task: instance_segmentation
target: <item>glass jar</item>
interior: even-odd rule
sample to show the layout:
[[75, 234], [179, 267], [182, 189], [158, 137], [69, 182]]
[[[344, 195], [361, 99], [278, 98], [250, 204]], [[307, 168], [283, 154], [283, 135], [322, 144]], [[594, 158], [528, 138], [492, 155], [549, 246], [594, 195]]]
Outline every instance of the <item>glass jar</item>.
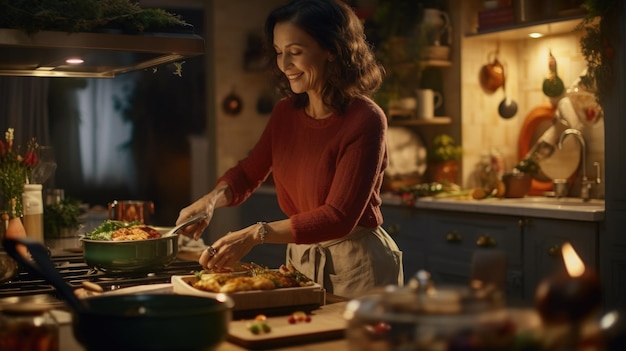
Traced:
[[48, 351], [59, 351], [59, 327], [57, 322], [54, 317], [50, 312], [50, 307], [46, 305], [36, 304], [31, 304], [17, 303], [4, 306], [0, 316], [0, 350]]

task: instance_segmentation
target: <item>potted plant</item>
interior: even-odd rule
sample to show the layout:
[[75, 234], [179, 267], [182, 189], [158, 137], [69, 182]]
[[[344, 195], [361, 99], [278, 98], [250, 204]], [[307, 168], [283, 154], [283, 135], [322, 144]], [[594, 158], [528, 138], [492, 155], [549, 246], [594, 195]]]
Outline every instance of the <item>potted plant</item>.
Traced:
[[388, 0], [381, 0], [366, 27], [368, 31], [368, 39], [373, 42], [378, 59], [385, 68], [386, 72], [385, 80], [374, 98], [383, 108], [388, 109], [389, 103], [405, 97], [414, 97], [414, 92], [417, 87], [422, 69], [420, 59], [424, 44], [424, 32], [420, 29], [421, 5], [417, 0], [404, 1]]
[[44, 207], [44, 232], [47, 237], [57, 237], [72, 236], [80, 228], [80, 223], [78, 218], [80, 214], [80, 201], [70, 197], [66, 197], [57, 203], [49, 204]]
[[530, 158], [526, 158], [518, 163], [514, 168], [512, 172], [504, 174], [502, 177], [503, 182], [505, 186], [505, 197], [510, 198], [520, 198], [525, 196], [530, 190], [532, 183], [533, 176], [538, 172], [540, 168], [537, 162]]
[[456, 144], [455, 140], [449, 134], [440, 134], [435, 137], [432, 144], [427, 153], [429, 174], [432, 182], [447, 183], [445, 182], [456, 183], [459, 166], [459, 161], [461, 160], [463, 153], [462, 147]]

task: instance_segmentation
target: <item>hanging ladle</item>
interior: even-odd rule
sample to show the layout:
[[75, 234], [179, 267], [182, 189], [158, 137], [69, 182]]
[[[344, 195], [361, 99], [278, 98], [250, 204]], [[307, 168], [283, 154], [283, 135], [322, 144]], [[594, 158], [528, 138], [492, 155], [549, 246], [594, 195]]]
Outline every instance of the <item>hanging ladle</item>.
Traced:
[[498, 108], [499, 115], [503, 118], [506, 119], [512, 118], [517, 112], [518, 107], [516, 102], [509, 97], [508, 97], [505, 86], [506, 78], [503, 74], [502, 88], [504, 92], [504, 98], [499, 105]]

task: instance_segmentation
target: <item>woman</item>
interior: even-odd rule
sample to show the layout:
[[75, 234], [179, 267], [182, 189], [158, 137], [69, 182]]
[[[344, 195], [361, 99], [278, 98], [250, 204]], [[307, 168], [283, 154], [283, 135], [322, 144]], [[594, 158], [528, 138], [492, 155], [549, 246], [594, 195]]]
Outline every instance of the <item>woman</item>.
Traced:
[[275, 72], [279, 87], [286, 97], [277, 103], [260, 139], [248, 155], [218, 179], [216, 187], [208, 194], [180, 211], [177, 223], [199, 212], [205, 212], [209, 219], [186, 233], [198, 238], [208, 224], [216, 207], [239, 205], [247, 199], [272, 172], [279, 204], [287, 219], [269, 223], [261, 222], [227, 234], [215, 241], [200, 257], [199, 262], [208, 269], [232, 266], [256, 245], [272, 243], [287, 243], [287, 263], [322, 285], [330, 293], [347, 297], [359, 296], [376, 286], [403, 284], [403, 274], [400, 251], [395, 243], [381, 227], [382, 221], [379, 193], [387, 160], [385, 144], [386, 120], [384, 113], [369, 97], [381, 84], [384, 71], [377, 63], [366, 41], [361, 22], [351, 9], [341, 1], [327, 0], [296, 0], [271, 12], [265, 24], [265, 32], [269, 48], [273, 47], [271, 63]]

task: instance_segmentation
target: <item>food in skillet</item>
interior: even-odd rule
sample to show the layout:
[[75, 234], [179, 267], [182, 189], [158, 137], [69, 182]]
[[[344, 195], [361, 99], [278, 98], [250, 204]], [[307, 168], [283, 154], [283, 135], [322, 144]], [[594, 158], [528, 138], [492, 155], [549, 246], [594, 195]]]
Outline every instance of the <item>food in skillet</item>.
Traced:
[[85, 235], [85, 239], [108, 241], [116, 241], [139, 240], [153, 239], [161, 237], [161, 233], [155, 229], [144, 224], [139, 221], [134, 221], [130, 222], [113, 220], [106, 220], [91, 232]]
[[203, 271], [195, 273], [197, 280], [190, 284], [197, 289], [210, 292], [223, 293], [229, 293], [254, 290], [270, 290], [284, 288], [289, 288], [310, 286], [315, 283], [292, 266], [281, 265], [278, 270], [271, 270], [252, 263], [246, 271], [233, 273], [218, 273]]

